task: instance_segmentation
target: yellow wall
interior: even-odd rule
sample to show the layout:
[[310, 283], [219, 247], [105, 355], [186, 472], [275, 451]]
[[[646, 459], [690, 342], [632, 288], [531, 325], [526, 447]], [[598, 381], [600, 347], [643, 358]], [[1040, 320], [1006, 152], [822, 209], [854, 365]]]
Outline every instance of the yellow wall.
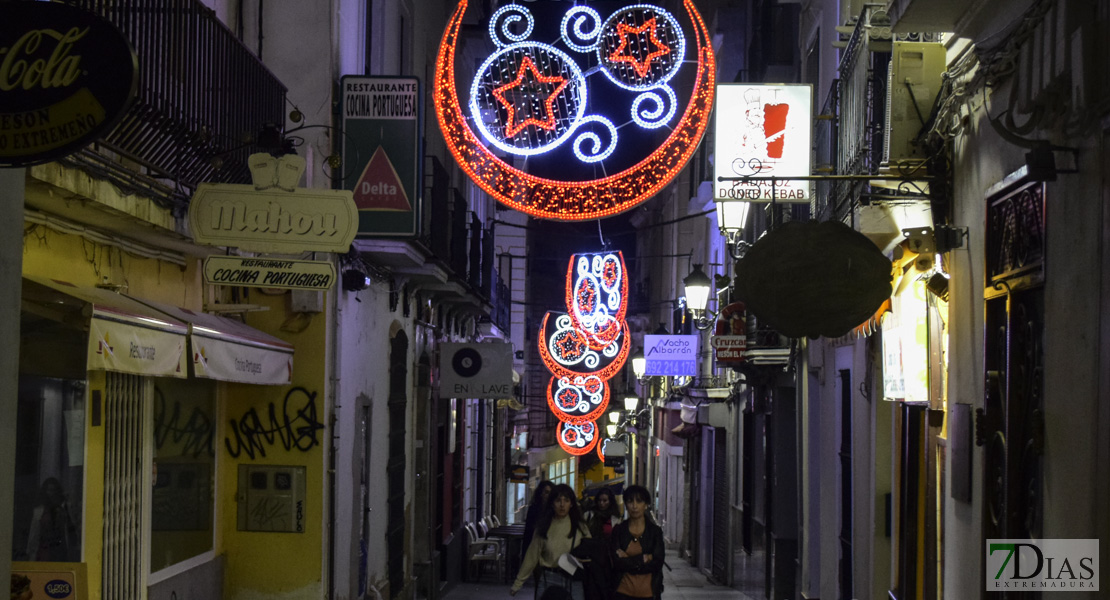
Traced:
[[[221, 526], [219, 543], [227, 557], [225, 576], [225, 597], [229, 600], [242, 600], [258, 598], [321, 598], [323, 593], [322, 571], [323, 557], [324, 466], [329, 433], [321, 427], [328, 422], [325, 384], [326, 324], [325, 314], [317, 314], [307, 319], [288, 313], [289, 294], [269, 296], [250, 289], [242, 302], [269, 306], [269, 311], [248, 313], [246, 323], [280, 337], [295, 346], [292, 386], [264, 386], [227, 384], [226, 400], [220, 407], [221, 432], [217, 441], [217, 513]], [[242, 464], [306, 466], [305, 533], [246, 532], [237, 530], [237, 510], [238, 468]], [[251, 410], [255, 411], [266, 434], [236, 433], [231, 426], [232, 420], [239, 424]], [[276, 425], [269, 420], [271, 406], [276, 416]], [[287, 329], [305, 328], [301, 332], [282, 331], [283, 323]], [[311, 404], [305, 392], [316, 394]]]
[[[63, 280], [78, 285], [91, 286], [105, 281], [115, 284], [128, 284], [127, 293], [168, 303], [199, 308], [199, 274], [194, 260], [184, 267], [123, 252], [118, 248], [87, 241], [77, 236], [59, 233], [44, 226], [25, 224], [23, 251], [23, 275]], [[101, 600], [103, 527], [104, 429], [103, 425], [94, 428], [87, 420], [85, 474], [84, 560], [87, 565], [90, 600]], [[103, 398], [105, 383], [104, 371], [87, 372], [89, 397], [86, 406], [91, 406], [92, 393], [99, 392]], [[92, 410], [86, 410], [86, 418], [91, 420]]]
[[[246, 323], [295, 344], [292, 386], [219, 384], [216, 447], [216, 554], [226, 554], [224, 590], [228, 600], [318, 598], [322, 596], [324, 476], [327, 413], [326, 392], [326, 321], [324, 313], [305, 318], [289, 313], [289, 293], [269, 297], [258, 290], [245, 290], [237, 302], [269, 306], [269, 311], [247, 313]], [[24, 237], [24, 275], [57, 279], [88, 287], [103, 282], [126, 285], [127, 294], [197, 310], [203, 309], [204, 299], [199, 259], [191, 259], [183, 266], [138, 256], [40, 226], [30, 226]], [[269, 533], [237, 531], [237, 489], [238, 465], [250, 463], [277, 465], [302, 465], [306, 467], [305, 533]], [[87, 429], [86, 507], [84, 553], [88, 569], [90, 600], [101, 600], [103, 524], [104, 426]], [[238, 422], [253, 409], [263, 425], [255, 435], [241, 435], [238, 443], [229, 422]], [[90, 394], [105, 387], [104, 372], [88, 372]], [[286, 396], [292, 392], [289, 405], [284, 408], [291, 425], [287, 428], [282, 412]], [[306, 407], [306, 394], [295, 391], [299, 387], [316, 396]], [[279, 427], [271, 424], [269, 413], [273, 405]], [[234, 457], [228, 445], [240, 452]]]

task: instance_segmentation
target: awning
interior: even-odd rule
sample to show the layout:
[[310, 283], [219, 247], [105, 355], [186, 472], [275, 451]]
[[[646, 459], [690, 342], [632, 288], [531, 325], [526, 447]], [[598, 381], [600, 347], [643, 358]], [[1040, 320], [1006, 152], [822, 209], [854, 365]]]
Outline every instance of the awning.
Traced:
[[185, 356], [187, 325], [128, 297], [107, 289], [79, 286], [60, 280], [25, 276], [23, 280], [23, 299], [25, 304], [57, 321], [70, 322], [87, 320], [88, 330], [87, 369], [113, 371], [141, 375], [183, 378], [187, 376]]
[[294, 348], [291, 344], [233, 319], [142, 299], [134, 299], [187, 324], [189, 335], [193, 376], [231, 382], [274, 385], [288, 385], [291, 381], [291, 376]]

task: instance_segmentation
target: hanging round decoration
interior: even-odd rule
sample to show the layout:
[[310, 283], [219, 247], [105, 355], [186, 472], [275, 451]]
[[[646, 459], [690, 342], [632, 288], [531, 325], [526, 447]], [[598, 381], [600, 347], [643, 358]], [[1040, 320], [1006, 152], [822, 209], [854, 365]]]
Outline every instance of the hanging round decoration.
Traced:
[[572, 321], [573, 327], [585, 333], [587, 345], [594, 350], [602, 350], [614, 342], [622, 331], [621, 324], [625, 319], [627, 308], [627, 281], [622, 253], [618, 251], [598, 254], [575, 254], [568, 267], [566, 304]]
[[559, 420], [558, 441], [565, 451], [576, 456], [584, 455], [598, 445], [599, 435], [596, 421], [608, 407], [610, 399], [608, 380], [626, 364], [630, 346], [630, 333], [625, 316], [627, 308], [627, 277], [622, 252], [610, 252], [573, 254], [568, 264], [566, 302], [569, 314], [546, 313], [538, 343], [541, 358], [553, 375], [547, 388], [548, 407]]
[[552, 313], [546, 313], [541, 326], [541, 334], [538, 345], [541, 359], [555, 377], [572, 379], [582, 375], [596, 375], [607, 381], [622, 369], [627, 360], [630, 349], [628, 323], [622, 319], [619, 323], [620, 329], [614, 340], [600, 350], [594, 350], [590, 345], [590, 339], [586, 332], [574, 326], [572, 318], [565, 314], [552, 318]]
[[609, 405], [610, 393], [608, 385], [598, 377], [592, 376], [579, 376], [572, 379], [552, 377], [549, 383], [547, 397], [550, 410], [563, 422], [576, 423], [596, 421]]
[[599, 440], [596, 424], [592, 422], [578, 423], [571, 423], [561, 422], [558, 427], [557, 438], [560, 445], [567, 453], [577, 457], [587, 454], [595, 448]]
[[[480, 65], [469, 87], [470, 99], [461, 102], [456, 79], [456, 55], [468, 0], [461, 0], [449, 20], [438, 53], [433, 90], [437, 119], [450, 150], [467, 175], [489, 194], [507, 206], [539, 218], [574, 221], [607, 217], [630, 209], [661, 190], [684, 167], [700, 141], [709, 121], [715, 87], [715, 61], [707, 29], [692, 0], [683, 0], [688, 30], [693, 33], [693, 61], [688, 56], [682, 23], [666, 9], [648, 4], [629, 5], [603, 18], [595, 9], [577, 3], [563, 11], [557, 39], [553, 44], [536, 41], [537, 22], [529, 5], [507, 4], [490, 17], [489, 38], [497, 49]], [[568, 180], [534, 175], [497, 155], [504, 154], [525, 159], [563, 148], [585, 168], [553, 172], [593, 173], [596, 165], [603, 176], [576, 177]], [[598, 90], [608, 103], [621, 94], [632, 94], [621, 115], [594, 113], [586, 79], [598, 70], [612, 92]], [[695, 63], [690, 96], [676, 123], [679, 99], [670, 83], [688, 63]], [[621, 132], [626, 125], [645, 131], [671, 131], [657, 146], [641, 147], [644, 137]], [[638, 162], [615, 160], [627, 147], [641, 153]], [[606, 168], [607, 160], [618, 166]]]

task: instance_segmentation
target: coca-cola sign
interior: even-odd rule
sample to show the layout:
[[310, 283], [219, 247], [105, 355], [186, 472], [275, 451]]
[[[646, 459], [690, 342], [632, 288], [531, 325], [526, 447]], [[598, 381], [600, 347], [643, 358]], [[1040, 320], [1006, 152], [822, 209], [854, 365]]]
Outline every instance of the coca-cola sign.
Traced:
[[89, 12], [59, 2], [0, 2], [0, 166], [24, 166], [50, 161], [80, 149], [109, 130], [124, 113], [136, 93], [138, 82], [137, 58], [129, 42], [113, 24]]

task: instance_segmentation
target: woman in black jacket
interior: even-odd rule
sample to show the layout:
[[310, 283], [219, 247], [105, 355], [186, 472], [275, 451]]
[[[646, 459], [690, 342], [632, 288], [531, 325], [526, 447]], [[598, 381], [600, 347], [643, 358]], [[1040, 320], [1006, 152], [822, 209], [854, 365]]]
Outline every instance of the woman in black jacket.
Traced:
[[645, 487], [633, 485], [624, 490], [624, 504], [629, 517], [613, 529], [611, 540], [613, 551], [613, 567], [617, 585], [614, 596], [617, 600], [648, 599], [660, 600], [662, 591], [662, 571], [665, 555], [665, 543], [662, 529], [647, 516], [651, 495]]

